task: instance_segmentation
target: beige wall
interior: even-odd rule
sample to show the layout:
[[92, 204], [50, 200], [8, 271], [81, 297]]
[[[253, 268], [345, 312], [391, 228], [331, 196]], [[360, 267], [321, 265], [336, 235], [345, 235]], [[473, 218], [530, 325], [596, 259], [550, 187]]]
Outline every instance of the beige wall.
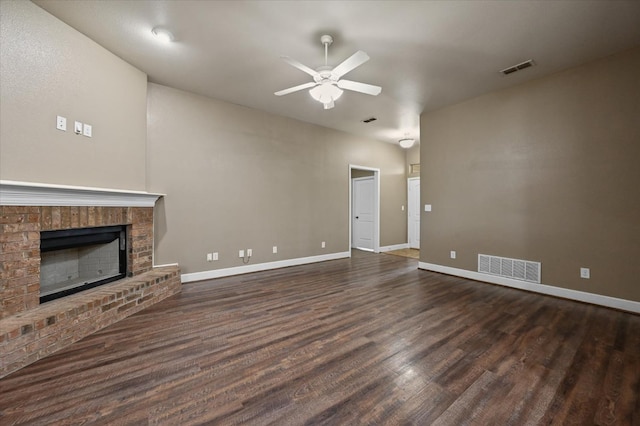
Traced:
[[[146, 75], [120, 59], [83, 35], [28, 1], [0, 1], [0, 179], [59, 184], [140, 190], [145, 190], [146, 92]], [[75, 120], [93, 125], [93, 138], [74, 135], [73, 124]], [[67, 132], [58, 131], [55, 126], [57, 114], [67, 118]]]
[[[421, 202], [433, 204], [433, 211], [422, 216], [420, 261], [476, 271], [478, 253], [538, 261], [542, 262], [542, 283], [640, 302], [640, 100], [640, 48], [622, 53], [513, 88], [492, 93], [437, 111], [423, 114], [421, 118]], [[591, 280], [579, 278], [579, 267], [591, 268]], [[449, 250], [457, 250], [457, 260], [449, 259]]]
[[[237, 250], [253, 248], [252, 264], [340, 252], [349, 251], [349, 164], [381, 169], [381, 246], [406, 242], [406, 218], [401, 206], [406, 198], [405, 152], [397, 146], [363, 138], [154, 84], [148, 84], [148, 179], [150, 191], [167, 193], [158, 212], [156, 227], [156, 264], [179, 261], [184, 273], [190, 273], [243, 265]], [[206, 253], [219, 252], [220, 261], [206, 262]], [[278, 246], [278, 254], [272, 254], [273, 245]], [[326, 241], [326, 249], [321, 248], [321, 241]]]

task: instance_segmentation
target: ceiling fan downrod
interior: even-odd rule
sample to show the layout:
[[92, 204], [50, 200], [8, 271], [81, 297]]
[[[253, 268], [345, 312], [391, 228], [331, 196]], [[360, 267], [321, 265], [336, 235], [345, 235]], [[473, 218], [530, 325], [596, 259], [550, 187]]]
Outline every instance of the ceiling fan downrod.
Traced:
[[328, 66], [328, 46], [332, 44], [333, 40], [332, 36], [328, 35], [322, 35], [320, 39], [321, 43], [323, 43], [325, 47], [325, 67]]

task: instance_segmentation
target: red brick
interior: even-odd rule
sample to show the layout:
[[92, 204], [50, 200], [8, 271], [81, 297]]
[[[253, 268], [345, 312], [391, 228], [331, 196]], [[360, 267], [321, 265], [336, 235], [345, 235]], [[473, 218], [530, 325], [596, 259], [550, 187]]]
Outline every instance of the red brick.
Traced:
[[61, 225], [61, 208], [56, 206], [51, 208], [51, 228], [49, 229], [60, 229]]
[[46, 325], [46, 319], [42, 318], [35, 321], [34, 326], [35, 330], [39, 330], [43, 329]]
[[79, 226], [84, 228], [89, 226], [88, 223], [88, 207], [84, 206], [80, 207], [78, 207], [79, 211]]
[[4, 233], [0, 234], [0, 243], [4, 243], [19, 242], [27, 241], [27, 233], [21, 232], [13, 232], [11, 233]]
[[3, 253], [10, 253], [21, 252], [23, 251], [37, 249], [40, 245], [39, 241], [30, 241], [26, 241], [6, 242], [0, 243], [0, 248]]
[[20, 336], [21, 336], [21, 331], [20, 327], [14, 327], [7, 332], [7, 336], [9, 340], [15, 339]]
[[48, 230], [52, 229], [52, 207], [50, 206], [43, 206], [41, 212], [40, 225], [41, 223], [41, 230]]
[[18, 223], [16, 224], [3, 224], [0, 228], [4, 233], [23, 232], [29, 232], [40, 231], [40, 227], [39, 223]]
[[40, 208], [36, 206], [2, 206], [2, 213], [7, 214], [39, 214]]
[[27, 277], [17, 278], [6, 281], [7, 288], [23, 288], [36, 283], [39, 285], [39, 276], [29, 276]]

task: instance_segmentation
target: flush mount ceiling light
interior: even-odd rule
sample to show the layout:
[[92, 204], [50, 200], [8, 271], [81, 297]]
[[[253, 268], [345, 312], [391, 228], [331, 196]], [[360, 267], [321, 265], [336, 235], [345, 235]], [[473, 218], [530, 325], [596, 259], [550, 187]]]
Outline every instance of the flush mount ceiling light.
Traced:
[[406, 149], [410, 148], [414, 145], [415, 141], [415, 139], [409, 138], [402, 138], [404, 139], [400, 139], [399, 142], [398, 142], [401, 147]]
[[164, 43], [169, 43], [173, 41], [174, 37], [172, 33], [166, 29], [161, 27], [154, 27], [151, 32], [157, 39]]

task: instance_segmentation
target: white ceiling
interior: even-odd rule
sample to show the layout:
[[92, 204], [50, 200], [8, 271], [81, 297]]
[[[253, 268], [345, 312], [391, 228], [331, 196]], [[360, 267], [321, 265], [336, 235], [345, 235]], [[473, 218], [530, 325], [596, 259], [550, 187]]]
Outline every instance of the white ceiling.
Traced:
[[[514, 85], [640, 45], [640, 1], [290, 1], [33, 0], [38, 5], [147, 74], [150, 81], [226, 101], [384, 141], [395, 142], [406, 135], [419, 139], [419, 117], [422, 112], [436, 109], [494, 90]], [[325, 33], [334, 36], [334, 43], [329, 49], [329, 64], [335, 66], [358, 50], [366, 51], [372, 59], [347, 75], [347, 79], [383, 86], [382, 93], [376, 97], [346, 91], [332, 110], [325, 110], [304, 91], [280, 97], [272, 95], [276, 91], [311, 81], [310, 76], [281, 61], [280, 55], [289, 56], [314, 69], [324, 63], [324, 49], [318, 38]], [[151, 28], [162, 25], [175, 35], [175, 42], [165, 46], [152, 37]], [[532, 58], [537, 65], [507, 77], [497, 71]], [[361, 120], [377, 116], [377, 121], [366, 125]]]

